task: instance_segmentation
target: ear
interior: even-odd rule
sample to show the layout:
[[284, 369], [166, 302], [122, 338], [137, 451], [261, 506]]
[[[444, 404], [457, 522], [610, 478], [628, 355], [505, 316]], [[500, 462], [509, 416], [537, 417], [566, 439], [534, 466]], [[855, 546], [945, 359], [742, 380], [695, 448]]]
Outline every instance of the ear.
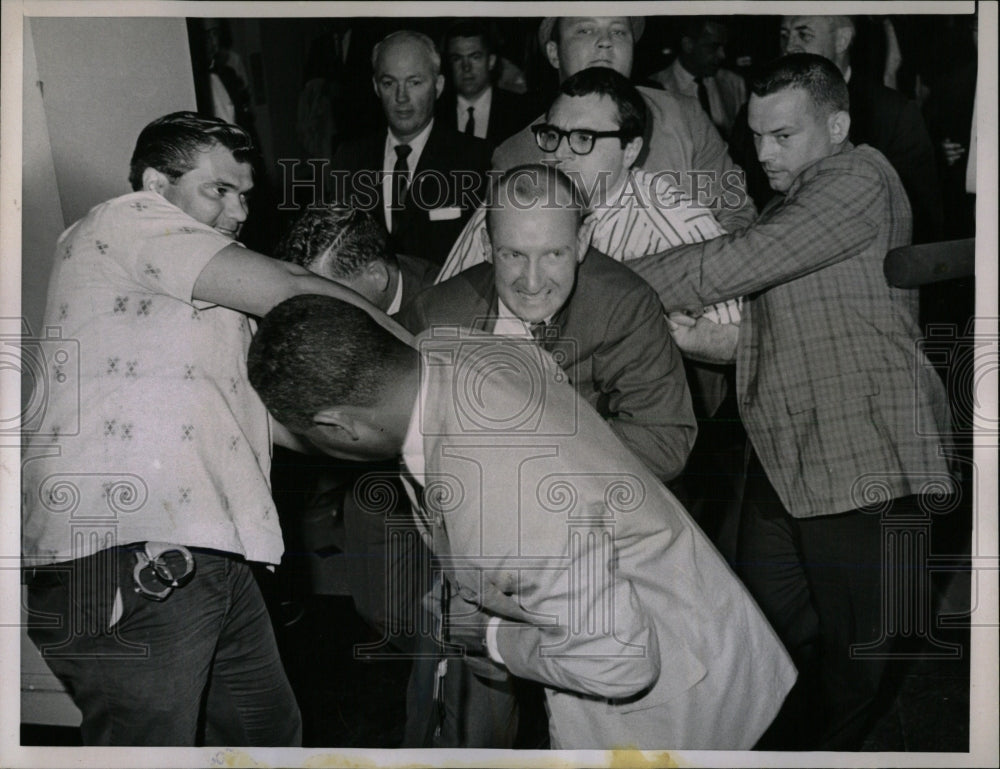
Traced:
[[443, 75], [439, 73], [435, 80], [435, 93], [436, 91], [435, 99], [437, 99], [441, 94], [444, 88], [445, 83], [445, 79]]
[[381, 98], [378, 85], [377, 79], [373, 75], [372, 82], [373, 90], [378, 98]]
[[486, 261], [491, 263], [493, 262], [492, 245], [487, 228], [484, 226], [480, 231], [480, 238], [481, 244]]
[[148, 166], [143, 172], [142, 177], [142, 190], [155, 192], [162, 195], [165, 188], [169, 185], [170, 181], [168, 177], [163, 173]]
[[694, 41], [686, 35], [681, 38], [681, 47], [682, 51], [686, 54], [690, 54], [694, 47]]
[[850, 117], [848, 112], [844, 111], [836, 111], [829, 116], [827, 122], [828, 130], [832, 144], [841, 144], [848, 139], [850, 126]]
[[558, 71], [560, 67], [558, 45], [555, 41], [551, 41], [551, 40], [546, 43], [545, 50], [546, 56], [551, 66]]
[[390, 276], [389, 271], [385, 263], [379, 260], [375, 260], [366, 264], [365, 271], [365, 277], [377, 290], [380, 293], [387, 291], [390, 281]]
[[330, 407], [319, 410], [313, 417], [313, 424], [335, 437], [343, 437], [353, 441], [359, 440], [358, 424], [355, 418], [342, 407]]
[[495, 54], [490, 54], [488, 58], [488, 71], [492, 72], [495, 67], [497, 62], [497, 58]]
[[626, 146], [624, 150], [624, 156], [623, 161], [626, 169], [631, 169], [642, 150], [643, 144], [643, 137], [634, 137]]

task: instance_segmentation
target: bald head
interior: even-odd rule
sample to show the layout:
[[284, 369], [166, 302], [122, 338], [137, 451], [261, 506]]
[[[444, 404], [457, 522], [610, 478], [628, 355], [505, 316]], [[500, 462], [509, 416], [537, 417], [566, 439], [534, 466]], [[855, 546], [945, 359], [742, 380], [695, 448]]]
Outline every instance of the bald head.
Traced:
[[781, 23], [781, 54], [794, 53], [813, 53], [829, 59], [844, 73], [850, 64], [850, 47], [854, 37], [854, 25], [849, 16], [784, 16]]

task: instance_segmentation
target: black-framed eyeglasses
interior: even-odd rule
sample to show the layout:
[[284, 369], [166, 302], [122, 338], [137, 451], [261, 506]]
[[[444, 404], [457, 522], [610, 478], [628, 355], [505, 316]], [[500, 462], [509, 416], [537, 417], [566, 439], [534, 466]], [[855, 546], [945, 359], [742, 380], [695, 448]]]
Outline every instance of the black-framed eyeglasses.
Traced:
[[165, 600], [175, 587], [181, 587], [189, 581], [195, 570], [195, 562], [189, 550], [185, 546], [158, 542], [145, 542], [142, 550], [135, 550], [136, 564], [133, 571], [133, 577], [135, 584], [135, 591], [152, 600], [159, 601]]
[[565, 136], [568, 141], [568, 146], [573, 153], [579, 155], [587, 155], [592, 151], [597, 139], [615, 137], [621, 138], [624, 134], [623, 130], [609, 131], [600, 131], [588, 129], [574, 129], [567, 131], [546, 123], [542, 123], [531, 126], [538, 147], [546, 152], [555, 152]]

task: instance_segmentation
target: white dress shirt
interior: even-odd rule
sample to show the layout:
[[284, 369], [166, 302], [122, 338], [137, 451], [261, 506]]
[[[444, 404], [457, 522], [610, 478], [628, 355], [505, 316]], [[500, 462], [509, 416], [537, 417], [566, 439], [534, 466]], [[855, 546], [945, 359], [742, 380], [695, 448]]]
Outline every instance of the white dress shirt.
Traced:
[[488, 87], [475, 99], [470, 101], [461, 95], [457, 95], [456, 106], [457, 125], [460, 132], [464, 133], [469, 116], [467, 111], [470, 106], [474, 108], [474, 135], [479, 138], [486, 139], [492, 101], [492, 87]]
[[411, 152], [406, 160], [409, 169], [408, 184], [412, 183], [413, 173], [418, 164], [421, 155], [433, 126], [433, 118], [418, 135], [408, 142], [403, 142], [396, 138], [390, 128], [387, 132], [383, 162], [383, 178], [382, 182], [383, 198], [383, 207], [387, 231], [392, 232], [392, 214], [391, 210], [392, 182], [393, 171], [397, 160], [395, 147], [401, 144], [408, 144], [411, 148]]

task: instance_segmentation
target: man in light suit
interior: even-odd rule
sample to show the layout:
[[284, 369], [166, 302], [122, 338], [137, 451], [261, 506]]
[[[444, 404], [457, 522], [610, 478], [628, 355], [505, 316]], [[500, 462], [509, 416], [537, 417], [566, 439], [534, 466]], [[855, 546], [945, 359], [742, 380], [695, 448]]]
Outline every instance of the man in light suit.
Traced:
[[665, 69], [652, 75], [652, 79], [662, 83], [666, 90], [696, 98], [724, 137], [728, 138], [736, 118], [747, 97], [745, 84], [741, 76], [722, 67], [726, 57], [725, 48], [728, 37], [728, 30], [723, 20], [718, 17], [696, 17], [684, 18], [677, 56], [673, 63]]
[[470, 18], [457, 20], [447, 31], [442, 46], [442, 50], [450, 77], [444, 93], [438, 102], [438, 119], [463, 133], [485, 139], [494, 147], [518, 131], [531, 117], [525, 96], [504, 90], [496, 85], [499, 61], [495, 36], [485, 20]]
[[819, 654], [822, 718], [809, 709], [809, 722], [824, 729], [817, 739], [799, 747], [858, 748], [863, 740], [885, 660], [853, 654], [852, 648], [881, 638], [881, 517], [871, 504], [883, 503], [883, 515], [921, 515], [922, 493], [954, 487], [940, 445], [949, 428], [948, 405], [941, 381], [918, 348], [917, 294], [888, 286], [882, 270], [886, 251], [910, 242], [911, 212], [899, 177], [879, 151], [850, 144], [847, 87], [838, 69], [826, 57], [794, 53], [771, 63], [754, 82], [748, 110], [760, 161], [777, 195], [750, 229], [636, 260], [630, 265], [653, 285], [668, 311], [747, 294], [737, 351], [737, 388], [740, 413], [753, 449], [742, 513], [739, 557], [741, 575], [799, 663]]
[[338, 202], [353, 204], [382, 218], [390, 235], [390, 249], [393, 253], [417, 256], [440, 266], [468, 217], [482, 199], [489, 162], [489, 146], [484, 140], [462, 134], [434, 118], [435, 101], [443, 89], [444, 79], [440, 72], [440, 57], [432, 41], [426, 35], [406, 30], [390, 34], [376, 45], [372, 55], [375, 91], [380, 98], [388, 126], [387, 130], [341, 144], [332, 161], [334, 195]]
[[[730, 232], [748, 226], [757, 212], [746, 191], [742, 171], [730, 158], [725, 144], [696, 99], [653, 88], [638, 86], [650, 114], [642, 150], [635, 167], [654, 173], [671, 172], [670, 178], [699, 204], [710, 207], [721, 225]], [[644, 17], [546, 17], [539, 26], [538, 42], [549, 63], [558, 72], [560, 82], [583, 69], [595, 66], [610, 67], [626, 77], [631, 75], [634, 47], [645, 26]], [[541, 116], [497, 148], [493, 156], [493, 167], [504, 170], [536, 160], [538, 152], [531, 126], [545, 119]]]
[[286, 303], [263, 320], [247, 361], [251, 380], [277, 419], [325, 453], [351, 460], [403, 456], [408, 486], [423, 530], [440, 560], [454, 599], [444, 622], [452, 650], [486, 669], [501, 665], [514, 674], [546, 684], [552, 747], [563, 749], [658, 748], [750, 748], [776, 712], [795, 675], [786, 654], [752, 600], [674, 497], [624, 448], [604, 421], [581, 402], [551, 358], [529, 342], [459, 333], [423, 337], [418, 349], [398, 342], [340, 303], [307, 298]]

